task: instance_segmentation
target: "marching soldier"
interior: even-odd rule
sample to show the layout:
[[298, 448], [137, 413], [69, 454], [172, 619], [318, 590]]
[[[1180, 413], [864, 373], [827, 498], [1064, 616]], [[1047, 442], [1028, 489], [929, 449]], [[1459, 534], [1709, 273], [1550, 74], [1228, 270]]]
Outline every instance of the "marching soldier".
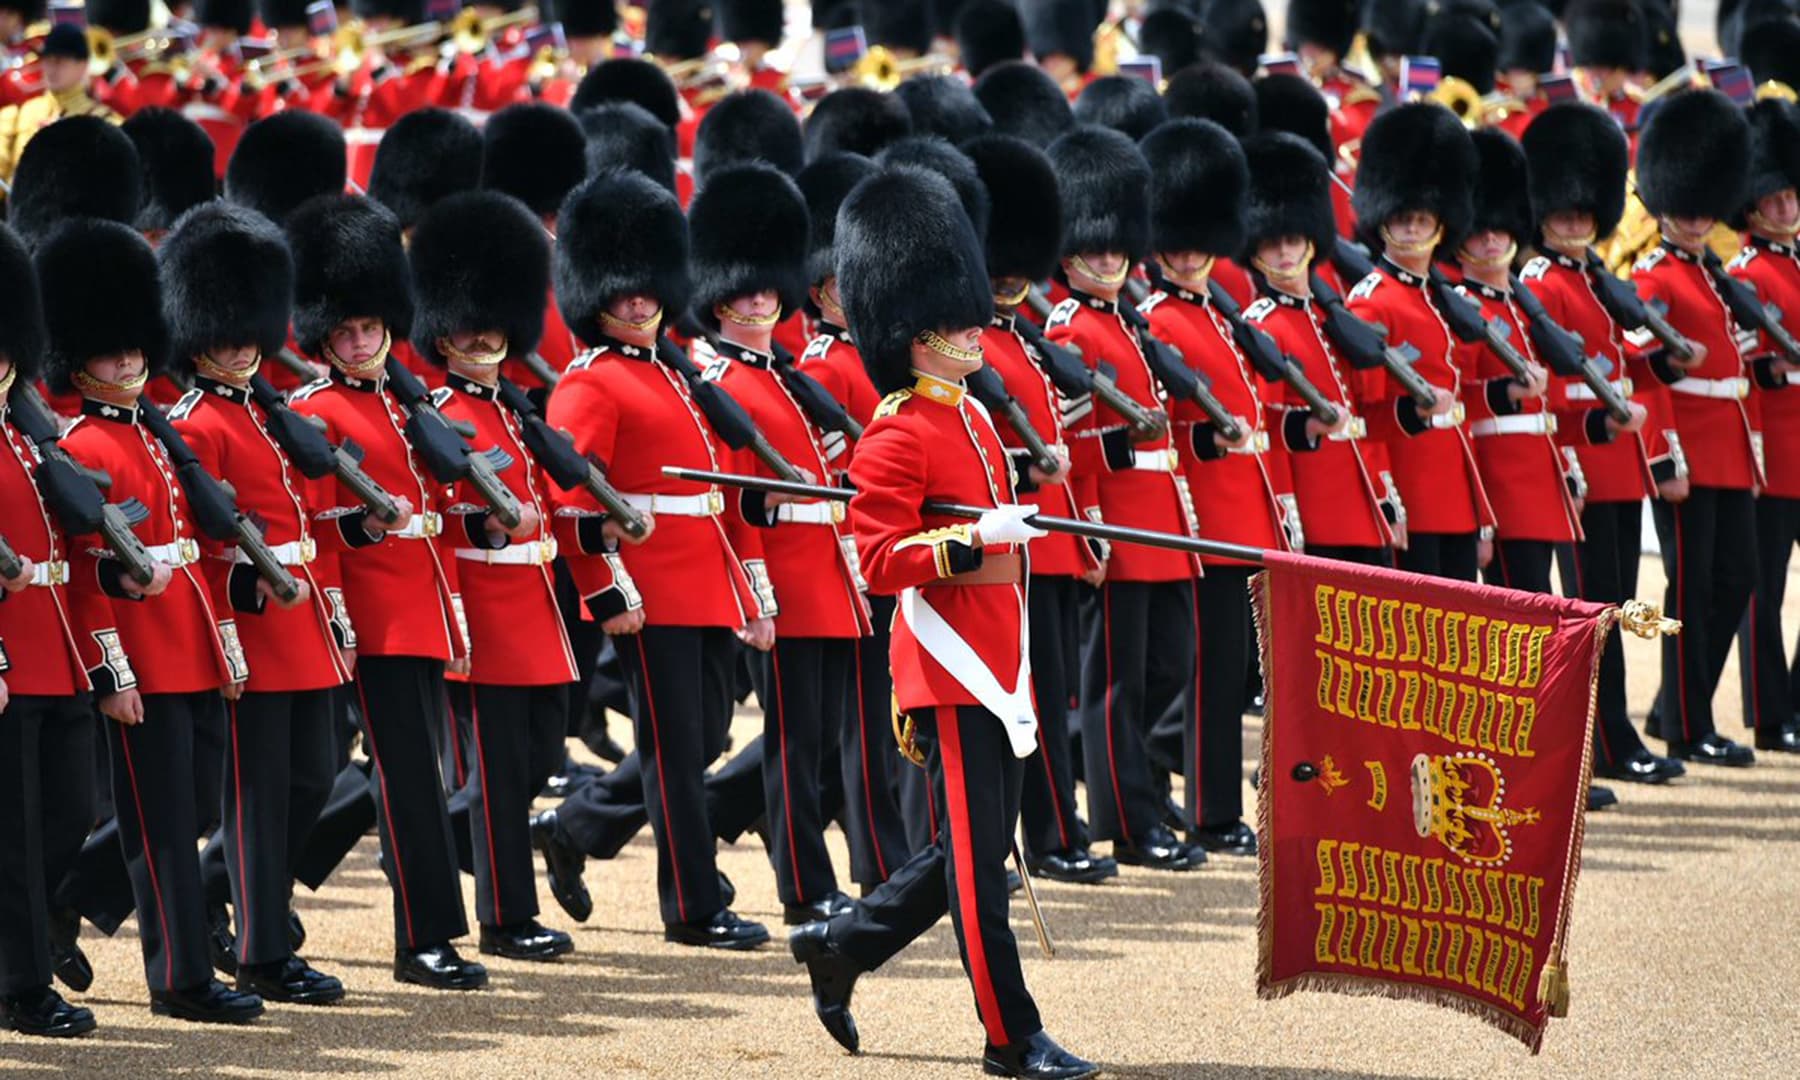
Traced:
[[[1552, 106], [1528, 128], [1524, 140], [1539, 256], [1528, 263], [1520, 276], [1558, 325], [1582, 338], [1584, 352], [1599, 358], [1627, 399], [1631, 419], [1624, 424], [1612, 418], [1580, 378], [1554, 374], [1547, 397], [1566, 460], [1572, 454], [1585, 489], [1579, 516], [1581, 541], [1558, 554], [1564, 591], [1595, 602], [1620, 603], [1635, 596], [1640, 557], [1643, 499], [1654, 492], [1650, 454], [1668, 456], [1662, 425], [1646, 426], [1652, 405], [1661, 415], [1664, 392], [1625, 348], [1624, 331], [1602, 300], [1604, 282], [1590, 275], [1588, 250], [1611, 237], [1623, 214], [1629, 152], [1626, 137], [1611, 117], [1595, 106], [1570, 101]], [[1603, 647], [1597, 680], [1596, 775], [1634, 782], [1660, 783], [1685, 772], [1684, 765], [1650, 753], [1629, 719], [1623, 643], [1613, 634]]]
[[[452, 599], [456, 593], [454, 547], [493, 547], [480, 515], [473, 515], [474, 534], [445, 536], [444, 508], [450, 503], [440, 483], [425, 474], [404, 436], [407, 414], [388, 385], [387, 363], [394, 340], [408, 333], [414, 312], [409, 273], [397, 223], [390, 213], [361, 197], [332, 196], [314, 200], [292, 215], [286, 229], [296, 268], [295, 338], [303, 353], [329, 364], [330, 375], [295, 393], [293, 408], [322, 421], [332, 442], [351, 439], [365, 451], [364, 469], [377, 483], [407, 504], [381, 544], [340, 556], [342, 595], [358, 643], [355, 675], [366, 744], [373, 762], [382, 851], [393, 894], [396, 980], [439, 989], [470, 990], [486, 986], [486, 968], [460, 956], [450, 941], [467, 933], [450, 822], [438, 769], [437, 741], [445, 708], [443, 680], [447, 666], [467, 673], [469, 647]], [[340, 491], [336, 505], [354, 505], [353, 497]]]
[[218, 192], [214, 171], [214, 145], [204, 129], [181, 113], [165, 108], [148, 108], [133, 114], [120, 127], [136, 148], [143, 180], [143, 203], [132, 223], [155, 247], [179, 217], [189, 209], [214, 198]]
[[1394, 476], [1408, 512], [1406, 541], [1396, 558], [1400, 569], [1469, 581], [1477, 579], [1480, 541], [1492, 537], [1492, 516], [1462, 424], [1462, 374], [1455, 357], [1458, 344], [1444, 322], [1430, 276], [1435, 252], [1441, 247], [1454, 251], [1463, 242], [1471, 220], [1477, 154], [1465, 128], [1447, 108], [1418, 102], [1396, 108], [1377, 117], [1364, 137], [1353, 202], [1359, 228], [1372, 249], [1382, 254], [1375, 270], [1352, 290], [1347, 299], [1351, 312], [1388, 328], [1388, 343], [1406, 353], [1415, 369], [1433, 389], [1428, 406], [1407, 393], [1395, 376], [1381, 380], [1366, 414], [1371, 434], [1387, 442]]
[[11, 229], [0, 228], [0, 422], [0, 515], [5, 516], [4, 538], [19, 560], [17, 576], [0, 579], [0, 756], [14, 771], [0, 790], [0, 1019], [0, 1024], [23, 1034], [62, 1037], [82, 1035], [96, 1027], [92, 1011], [67, 1003], [52, 986], [50, 895], [74, 861], [93, 821], [95, 776], [89, 681], [76, 636], [85, 623], [75, 611], [69, 576], [70, 546], [37, 483], [38, 451], [9, 416], [9, 391], [36, 380], [42, 367], [45, 333], [37, 280], [28, 252]]
[[265, 118], [248, 127], [234, 149], [225, 173], [223, 189], [226, 198], [257, 211], [281, 225], [303, 203], [317, 196], [343, 193], [345, 188], [347, 152], [344, 133], [334, 121], [315, 113], [289, 111]]
[[139, 417], [145, 383], [164, 364], [167, 342], [153, 252], [130, 227], [110, 222], [76, 221], [63, 225], [36, 253], [51, 346], [45, 375], [54, 389], [82, 394], [82, 416], [62, 441], [77, 461], [110, 475], [112, 500], [136, 498], [150, 513], [135, 529], [155, 563], [150, 583], [141, 583], [122, 572], [122, 564], [81, 540], [71, 549], [71, 582], [104, 617], [86, 636], [82, 659], [107, 724], [120, 841], [129, 868], [153, 1012], [191, 1021], [245, 1023], [264, 1012], [260, 997], [227, 988], [211, 976], [196, 839], [202, 828], [196, 796], [195, 732], [203, 717], [218, 709], [221, 687], [240, 689], [247, 672], [231, 621], [219, 619], [197, 566], [200, 548], [186, 494], [176, 481], [168, 453]]
[[394, 213], [404, 233], [408, 232], [435, 203], [452, 195], [477, 188], [481, 184], [484, 146], [481, 130], [462, 114], [444, 108], [426, 108], [407, 114], [386, 131], [376, 151], [368, 189], [368, 196]]
[[[1117, 875], [1117, 861], [1090, 852], [1088, 830], [1076, 807], [1071, 719], [1078, 687], [1070, 675], [1080, 671], [1078, 605], [1084, 577], [1098, 580], [1101, 561], [1085, 539], [1049, 534], [1030, 543], [1028, 603], [1033, 691], [1038, 708], [1038, 749], [1026, 763], [1021, 805], [1025, 849], [1032, 873], [1070, 883], [1094, 883]], [[1092, 407], [1092, 401], [1065, 401], [1047, 374], [1029, 328], [1021, 329], [1019, 310], [1034, 282], [1048, 280], [1060, 262], [1062, 210], [1054, 169], [1042, 151], [1012, 136], [986, 135], [964, 145], [989, 194], [990, 214], [984, 245], [996, 316], [982, 337], [984, 362], [998, 373], [1034, 428], [1053, 447], [1067, 447], [1065, 412]], [[1068, 467], [1053, 475], [1014, 460], [1019, 500], [1054, 516], [1079, 517]], [[1010, 423], [996, 418], [996, 429], [1016, 459], [1024, 441]]]
[[[558, 611], [550, 565], [558, 550], [551, 529], [548, 482], [523, 439], [521, 418], [501, 398], [501, 362], [508, 356], [531, 352], [542, 329], [543, 298], [548, 288], [550, 251], [542, 225], [522, 204], [508, 196], [487, 192], [452, 195], [420, 217], [409, 248], [419, 306], [411, 338], [421, 358], [449, 369], [441, 406], [446, 416], [474, 426], [471, 448], [482, 454], [495, 447], [511, 461], [497, 473], [521, 505], [520, 521], [510, 528], [490, 514], [465, 515], [464, 530], [474, 536], [478, 517], [487, 543], [456, 546], [458, 597], [469, 632], [473, 738], [466, 800], [458, 798], [471, 838], [481, 953], [525, 960], [547, 960], [573, 951], [569, 935], [539, 925], [529, 818], [531, 801], [561, 762], [575, 661]], [[465, 482], [455, 496], [459, 502], [479, 504], [481, 496]]]
[[1669, 324], [1692, 343], [1692, 358], [1684, 361], [1644, 334], [1630, 342], [1667, 390], [1672, 440], [1669, 459], [1652, 463], [1659, 497], [1652, 507], [1667, 574], [1666, 610], [1683, 622], [1683, 632], [1662, 642], [1661, 732], [1676, 759], [1743, 767], [1754, 762], [1754, 751], [1717, 733], [1710, 706], [1733, 635], [1758, 583], [1754, 496], [1764, 483], [1752, 436], [1755, 420], [1745, 404], [1750, 385], [1737, 341], [1738, 327], [1712, 276], [1725, 273], [1705, 244], [1708, 232], [1744, 208], [1751, 137], [1742, 111], [1720, 92], [1695, 90], [1675, 96], [1658, 108], [1645, 128], [1638, 155], [1638, 192], [1661, 230], [1661, 244], [1639, 260], [1631, 277], [1646, 303], [1666, 311]]
[[[687, 299], [686, 228], [674, 199], [641, 174], [616, 172], [593, 177], [571, 195], [561, 216], [555, 262], [557, 297], [565, 322], [589, 350], [577, 359], [551, 397], [548, 420], [573, 435], [578, 450], [597, 459], [632, 505], [657, 516], [658, 532], [648, 541], [613, 554], [600, 535], [606, 524], [583, 528], [571, 569], [589, 612], [616, 638], [632, 694], [646, 805], [657, 846], [659, 899], [666, 941], [705, 947], [750, 950], [768, 941], [767, 928], [736, 916], [723, 900], [703, 788], [704, 769], [722, 751], [731, 714], [734, 636], [763, 651], [773, 646], [775, 601], [757, 534], [718, 489], [670, 479], [660, 471], [665, 464], [717, 470], [728, 454], [703, 418], [677, 359], [663, 356], [658, 334], [666, 311], [681, 311]], [[558, 491], [558, 512], [580, 514], [598, 510], [587, 492]]]
[[[921, 170], [897, 167], [861, 183], [840, 213], [839, 283], [852, 332], [878, 389], [888, 394], [853, 459], [851, 521], [872, 590], [901, 595], [892, 646], [896, 696], [945, 812], [940, 836], [849, 912], [793, 931], [789, 948], [810, 973], [815, 1011], [832, 1037], [854, 1054], [861, 1044], [849, 1006], [854, 985], [950, 912], [987, 1040], [982, 1067], [991, 1075], [1078, 1078], [1098, 1071], [1051, 1040], [1023, 980], [1016, 942], [1007, 921], [1006, 851], [1016, 823], [1023, 759], [1035, 745], [1035, 720], [1029, 694], [1022, 547], [1044, 532], [1028, 523], [1033, 508], [1012, 504], [1012, 467], [986, 412], [967, 396], [961, 379], [981, 364], [980, 337], [993, 311], [981, 247], [947, 182]], [[978, 522], [956, 521], [925, 509], [934, 498], [990, 508]]]
[[[1146, 742], [1164, 713], [1180, 714], [1183, 731], [1193, 724], [1195, 558], [1187, 553], [1128, 546], [1111, 550], [1083, 614], [1082, 725], [1090, 818], [1095, 836], [1112, 841], [1118, 862], [1174, 870], [1189, 870], [1205, 860], [1204, 850], [1183, 843], [1163, 824], [1165, 800], [1158, 793]], [[1163, 393], [1145, 355], [1146, 346], [1120, 309], [1120, 293], [1133, 265], [1148, 254], [1150, 171], [1136, 145], [1114, 131], [1084, 126], [1053, 142], [1048, 154], [1056, 170], [1066, 225], [1059, 273], [1071, 295], [1055, 308], [1044, 329], [1050, 341], [1077, 346], [1090, 368], [1104, 361], [1117, 369], [1116, 381], [1141, 407], [1160, 413]], [[1069, 434], [1078, 495], [1084, 516], [1114, 524], [1192, 535], [1196, 526], [1192, 498], [1168, 433], [1135, 444], [1123, 417], [1099, 404]]]
[[94, 116], [114, 125], [120, 123], [121, 117], [106, 105], [95, 100], [87, 92], [90, 49], [86, 35], [81, 26], [66, 23], [52, 26], [39, 49], [39, 67], [44, 88], [42, 93], [15, 104], [0, 107], [0, 180], [11, 181], [25, 147], [44, 127], [67, 117]]
[[1648, 65], [1649, 37], [1645, 14], [1635, 0], [1577, 0], [1564, 11], [1564, 27], [1577, 85], [1584, 99], [1609, 112], [1635, 147], [1642, 99], [1630, 81]]
[[1334, 147], [1353, 147], [1362, 138], [1382, 104], [1381, 93], [1343, 63], [1349, 56], [1358, 29], [1359, 5], [1351, 0], [1291, 0], [1286, 11], [1286, 44], [1298, 56], [1306, 75], [1324, 94], [1331, 111], [1331, 136]]
[[[1780, 618], [1790, 552], [1800, 534], [1800, 477], [1795, 476], [1800, 434], [1800, 394], [1790, 394], [1800, 358], [1784, 352], [1766, 335], [1760, 335], [1751, 358], [1765, 481], [1755, 505], [1761, 581], [1738, 639], [1745, 721], [1755, 728], [1756, 749], [1800, 753], [1800, 746]], [[1794, 191], [1800, 184], [1800, 122], [1792, 103], [1765, 99], [1748, 110], [1753, 140], [1748, 198], [1734, 225], [1747, 226], [1748, 242], [1729, 269], [1753, 287], [1763, 305], [1791, 335], [1800, 329], [1800, 257], [1796, 256], [1795, 237], [1800, 228], [1800, 204]]]

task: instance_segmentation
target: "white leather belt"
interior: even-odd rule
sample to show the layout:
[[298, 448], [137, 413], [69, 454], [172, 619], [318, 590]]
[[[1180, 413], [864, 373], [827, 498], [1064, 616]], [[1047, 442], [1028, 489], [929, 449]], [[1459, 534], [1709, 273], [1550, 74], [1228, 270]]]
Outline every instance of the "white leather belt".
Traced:
[[1270, 445], [1268, 432], [1263, 430], [1252, 431], [1245, 445], [1229, 449], [1228, 453], [1241, 455], [1258, 456], [1267, 452]]
[[29, 586], [47, 587], [65, 584], [69, 579], [69, 564], [65, 561], [41, 562], [33, 564]]
[[656, 514], [697, 517], [716, 517], [724, 512], [724, 493], [715, 489], [696, 495], [642, 494], [626, 494], [622, 496], [628, 506]]
[[1178, 465], [1178, 454], [1173, 448], [1157, 450], [1134, 450], [1132, 462], [1129, 466], [1130, 470], [1169, 473], [1176, 472]]
[[146, 553], [154, 560], [162, 562], [173, 568], [179, 568], [197, 562], [200, 556], [198, 542], [190, 538], [183, 538], [172, 543], [146, 546]]
[[390, 537], [402, 539], [426, 539], [438, 536], [442, 531], [442, 519], [440, 514], [429, 511], [415, 514], [404, 528], [386, 534]]
[[1789, 385], [1800, 385], [1800, 371], [1790, 371], [1785, 374], [1785, 382]]
[[791, 503], [779, 505], [775, 510], [775, 519], [779, 522], [820, 525], [833, 525], [841, 522], [844, 517], [844, 504], [836, 501], [819, 501], [821, 502], [799, 504]]
[[1448, 412], [1434, 415], [1428, 418], [1428, 428], [1436, 430], [1444, 430], [1459, 427], [1467, 416], [1462, 402], [1456, 401]]
[[539, 566], [548, 564], [554, 560], [558, 553], [558, 545], [554, 536], [541, 540], [511, 545], [498, 549], [459, 548], [455, 551], [456, 559], [492, 565], [518, 565]]
[[1333, 433], [1328, 436], [1329, 441], [1342, 441], [1351, 442], [1363, 440], [1367, 435], [1367, 427], [1365, 418], [1358, 416], [1351, 416], [1348, 422], [1342, 430]]
[[[1572, 382], [1566, 389], [1566, 397], [1572, 401], [1594, 401], [1598, 400], [1592, 388], [1581, 382]], [[1632, 382], [1629, 378], [1622, 378], [1611, 382], [1623, 397], [1629, 398], [1633, 392], [1634, 388]]]
[[1477, 437], [1518, 434], [1553, 435], [1557, 429], [1556, 417], [1548, 412], [1487, 418], [1473, 422], [1470, 427], [1470, 436]]
[[[317, 557], [316, 542], [309, 538], [276, 545], [270, 545], [270, 549], [278, 563], [286, 567], [302, 566], [312, 563]], [[250, 563], [249, 556], [239, 547], [235, 555], [235, 561], [239, 563]]]
[[1748, 379], [1740, 376], [1722, 379], [1705, 379], [1685, 377], [1669, 385], [1670, 392], [1692, 396], [1728, 400], [1741, 400], [1748, 396], [1750, 384]]

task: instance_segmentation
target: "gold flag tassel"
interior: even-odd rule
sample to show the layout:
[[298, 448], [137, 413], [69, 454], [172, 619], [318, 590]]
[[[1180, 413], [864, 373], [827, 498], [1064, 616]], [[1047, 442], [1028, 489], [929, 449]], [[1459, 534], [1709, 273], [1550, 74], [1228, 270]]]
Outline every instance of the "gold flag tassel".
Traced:
[[1682, 627], [1681, 621], [1666, 617], [1658, 604], [1634, 599], [1624, 602], [1621, 609], [1621, 626], [1627, 631], [1643, 639], [1652, 639], [1667, 635], [1680, 634]]
[[1548, 1007], [1550, 1017], [1561, 1018], [1567, 1017], [1570, 1003], [1570, 987], [1566, 962], [1560, 963], [1552, 962], [1546, 964], [1541, 971], [1537, 989], [1537, 998]]

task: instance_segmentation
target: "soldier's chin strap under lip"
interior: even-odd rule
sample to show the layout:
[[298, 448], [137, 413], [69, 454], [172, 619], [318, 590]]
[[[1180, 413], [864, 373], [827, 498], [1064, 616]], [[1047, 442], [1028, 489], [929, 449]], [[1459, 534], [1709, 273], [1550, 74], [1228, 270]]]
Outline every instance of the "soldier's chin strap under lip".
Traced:
[[933, 330], [927, 330], [920, 333], [915, 340], [929, 350], [957, 363], [972, 366], [982, 364], [984, 352], [979, 346], [971, 349], [958, 346]]

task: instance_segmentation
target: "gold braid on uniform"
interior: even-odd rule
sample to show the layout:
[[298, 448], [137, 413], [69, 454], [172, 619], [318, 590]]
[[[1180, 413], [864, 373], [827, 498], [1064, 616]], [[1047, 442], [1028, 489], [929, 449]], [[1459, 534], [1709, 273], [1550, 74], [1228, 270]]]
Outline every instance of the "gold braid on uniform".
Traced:
[[147, 368], [139, 371], [136, 375], [119, 382], [106, 381], [92, 375], [85, 370], [76, 370], [70, 377], [73, 385], [84, 394], [101, 393], [126, 393], [139, 390], [148, 382]]
[[714, 306], [714, 315], [721, 319], [740, 326], [751, 327], [763, 327], [772, 326], [780, 321], [781, 313], [779, 309], [766, 316], [754, 316], [741, 314], [727, 304], [721, 303]]
[[915, 765], [922, 767], [926, 764], [926, 755], [916, 744], [916, 726], [912, 717], [899, 708], [897, 697], [892, 697], [892, 726], [898, 748], [904, 757]]
[[656, 311], [641, 322], [634, 322], [620, 318], [606, 311], [600, 312], [599, 319], [603, 328], [612, 329], [621, 329], [637, 333], [654, 333], [659, 329], [665, 310], [659, 305]]
[[956, 345], [933, 330], [925, 330], [918, 335], [916, 340], [930, 350], [952, 360], [967, 364], [974, 364], [982, 361], [983, 353], [980, 347], [968, 349]]

